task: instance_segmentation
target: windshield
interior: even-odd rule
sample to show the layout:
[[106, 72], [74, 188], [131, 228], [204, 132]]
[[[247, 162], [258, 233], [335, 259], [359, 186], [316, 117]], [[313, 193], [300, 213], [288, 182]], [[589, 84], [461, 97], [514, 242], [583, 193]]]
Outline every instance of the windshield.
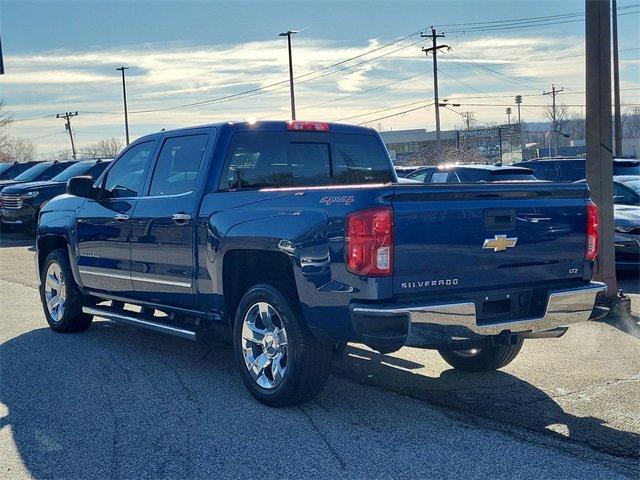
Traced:
[[624, 183], [624, 185], [633, 190], [636, 194], [640, 195], [640, 179], [636, 180], [630, 181]]
[[0, 163], [0, 174], [2, 174], [3, 173], [14, 165], [13, 163]]
[[25, 171], [21, 174], [17, 176], [14, 180], [19, 181], [30, 181], [34, 180], [41, 174], [45, 171], [52, 166], [52, 163], [41, 163], [32, 167]]
[[62, 172], [52, 178], [51, 181], [56, 182], [65, 182], [71, 178], [77, 176], [82, 176], [93, 166], [93, 162], [79, 162], [66, 169]]

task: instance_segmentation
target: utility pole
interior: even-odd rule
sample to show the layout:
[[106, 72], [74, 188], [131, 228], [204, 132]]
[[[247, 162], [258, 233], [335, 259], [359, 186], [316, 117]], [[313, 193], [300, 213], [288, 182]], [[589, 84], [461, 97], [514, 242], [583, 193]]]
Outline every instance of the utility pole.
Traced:
[[121, 71], [122, 75], [123, 100], [124, 102], [124, 114], [125, 126], [126, 142], [127, 146], [130, 142], [129, 131], [128, 121], [127, 100], [126, 93], [125, 72], [129, 67], [120, 66], [122, 67], [116, 68], [116, 70]]
[[[554, 84], [552, 84], [552, 90], [548, 92], [543, 92], [543, 95], [552, 95], [552, 125], [553, 125], [552, 129], [554, 134], [557, 132], [557, 123], [556, 100], [556, 95], [557, 95], [565, 90], [562, 86], [559, 90], [556, 89]], [[556, 140], [556, 153], [557, 151], [557, 138]], [[552, 141], [553, 137], [549, 140]], [[551, 149], [551, 142], [550, 147]]]
[[466, 131], [470, 130], [470, 127], [471, 123], [474, 119], [474, 112], [472, 111], [466, 111], [461, 114], [464, 118], [464, 119], [466, 126]]
[[291, 119], [296, 121], [295, 100], [294, 87], [293, 74], [292, 55], [291, 36], [298, 33], [300, 31], [288, 30], [287, 32], [283, 32], [278, 35], [287, 37], [288, 47], [289, 71], [290, 86], [291, 108]]
[[522, 95], [516, 95], [515, 98], [515, 103], [517, 104], [518, 116], [518, 124], [521, 124], [521, 109], [522, 99]]
[[512, 111], [511, 107], [507, 107], [506, 110], [506, 114], [508, 118], [508, 125], [511, 125], [511, 117]]
[[617, 298], [617, 283], [615, 273], [614, 229], [613, 214], [613, 166], [612, 161], [611, 56], [610, 5], [609, 1], [593, 0], [586, 0], [586, 144], [587, 148], [586, 165], [586, 177], [592, 198], [599, 208], [599, 231], [598, 254], [593, 277], [607, 284], [606, 300], [612, 302]]
[[66, 119], [65, 128], [69, 133], [70, 140], [71, 144], [72, 152], [73, 159], [76, 159], [76, 153], [73, 136], [71, 125], [71, 118], [78, 115], [78, 111], [73, 112], [58, 113], [55, 118], [61, 119], [59, 118]]
[[615, 156], [622, 157], [622, 140], [623, 136], [621, 116], [620, 91], [619, 68], [617, 18], [617, 0], [612, 0], [612, 25], [613, 55], [613, 68], [614, 90], [614, 122], [615, 144]]
[[446, 45], [437, 45], [437, 39], [445, 37], [445, 34], [436, 34], [436, 30], [432, 25], [431, 30], [431, 34], [426, 34], [422, 33], [420, 37], [432, 39], [432, 47], [428, 48], [423, 48], [422, 51], [428, 56], [430, 52], [433, 56], [434, 88], [434, 99], [436, 122], [436, 159], [437, 163], [441, 163], [442, 159], [441, 139], [440, 120], [438, 89], [437, 64], [437, 53], [439, 49], [446, 48], [450, 48]]

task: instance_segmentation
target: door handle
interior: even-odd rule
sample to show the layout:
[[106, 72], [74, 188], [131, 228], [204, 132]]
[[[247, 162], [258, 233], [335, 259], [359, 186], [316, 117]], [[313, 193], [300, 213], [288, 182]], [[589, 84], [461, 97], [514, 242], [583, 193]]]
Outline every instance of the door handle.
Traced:
[[116, 222], [124, 222], [128, 220], [129, 220], [130, 217], [129, 214], [123, 213], [118, 213], [113, 217]]
[[191, 219], [191, 215], [186, 213], [174, 213], [172, 216], [172, 220], [177, 224], [184, 224], [188, 223]]

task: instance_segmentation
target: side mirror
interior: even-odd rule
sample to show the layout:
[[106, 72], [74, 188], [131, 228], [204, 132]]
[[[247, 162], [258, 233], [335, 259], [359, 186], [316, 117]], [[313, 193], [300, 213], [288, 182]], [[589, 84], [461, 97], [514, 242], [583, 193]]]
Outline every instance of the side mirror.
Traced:
[[67, 183], [66, 190], [68, 194], [83, 198], [96, 199], [97, 197], [98, 189], [93, 186], [95, 180], [89, 176], [79, 176], [70, 178]]

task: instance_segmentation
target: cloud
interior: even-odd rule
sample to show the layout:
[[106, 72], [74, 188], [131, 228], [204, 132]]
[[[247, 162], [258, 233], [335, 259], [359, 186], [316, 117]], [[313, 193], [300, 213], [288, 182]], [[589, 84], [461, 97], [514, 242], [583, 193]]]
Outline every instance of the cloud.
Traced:
[[[132, 131], [137, 135], [165, 128], [253, 117], [287, 118], [289, 110], [287, 45], [280, 38], [263, 42], [249, 42], [219, 45], [151, 44], [81, 50], [55, 50], [5, 57], [6, 74], [1, 79], [3, 97], [17, 118], [50, 115], [69, 110], [81, 112], [74, 120], [79, 143], [95, 141], [107, 135], [122, 135], [122, 95], [120, 73], [114, 69], [122, 65], [132, 67], [127, 72], [127, 85]], [[358, 45], [347, 45], [323, 39], [295, 38], [293, 53], [297, 106], [309, 118], [333, 120], [432, 97], [431, 57], [425, 57], [415, 39], [403, 41], [338, 67], [345, 67], [385, 53], [391, 54], [330, 75], [327, 66], [381, 46], [379, 39], [371, 39]], [[552, 38], [530, 35], [521, 37], [446, 38], [453, 47], [451, 52], [442, 52], [439, 58], [441, 96], [497, 104], [497, 106], [475, 107], [476, 117], [490, 123], [504, 120], [504, 103], [510, 104], [515, 94], [539, 94], [553, 82], [583, 91], [583, 41], [576, 37]], [[14, 124], [14, 134], [32, 137], [53, 133], [62, 128], [59, 121], [49, 117]], [[418, 110], [405, 116], [399, 115], [382, 121], [385, 127], [433, 127], [433, 111]], [[259, 88], [266, 90], [192, 108], [142, 113], [135, 112], [215, 99]], [[67, 148], [64, 134], [37, 140], [39, 150]], [[623, 83], [636, 85], [637, 58], [624, 59]], [[312, 108], [305, 107], [377, 87], [410, 76], [415, 77], [371, 92]], [[443, 114], [443, 127], [448, 128], [460, 124], [460, 115], [446, 110]], [[357, 117], [355, 123], [395, 113], [391, 112]], [[526, 115], [542, 117], [542, 113], [529, 109]], [[504, 96], [490, 101], [484, 97]], [[547, 98], [539, 97], [536, 102], [544, 102]]]

